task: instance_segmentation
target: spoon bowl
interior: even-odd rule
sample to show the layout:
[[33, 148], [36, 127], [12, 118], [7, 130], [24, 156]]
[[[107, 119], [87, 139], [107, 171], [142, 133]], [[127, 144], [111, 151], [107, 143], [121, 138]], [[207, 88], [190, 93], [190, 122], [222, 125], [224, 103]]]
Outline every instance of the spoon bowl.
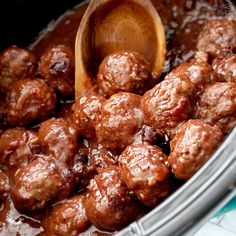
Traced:
[[76, 36], [75, 49], [75, 86], [76, 96], [80, 95], [93, 86], [95, 81], [99, 65], [104, 58], [109, 54], [113, 52], [122, 50], [137, 51], [144, 55], [147, 60], [151, 63], [152, 70], [158, 75], [160, 75], [164, 66], [166, 50], [166, 44], [164, 30], [161, 20], [155, 8], [149, 0], [103, 0], [101, 1], [95, 0], [90, 2], [90, 4], [82, 20]]

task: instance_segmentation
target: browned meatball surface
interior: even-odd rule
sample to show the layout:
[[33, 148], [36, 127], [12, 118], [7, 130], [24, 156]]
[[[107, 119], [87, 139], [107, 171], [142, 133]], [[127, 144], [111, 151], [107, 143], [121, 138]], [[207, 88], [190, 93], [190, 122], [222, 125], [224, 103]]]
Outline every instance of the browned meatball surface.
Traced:
[[36, 59], [33, 53], [27, 49], [19, 48], [17, 46], [13, 46], [3, 51], [0, 56], [0, 90], [6, 91], [10, 90], [14, 82], [20, 79], [22, 79], [31, 78], [34, 74], [36, 70]]
[[122, 180], [125, 182], [129, 189], [134, 191], [140, 201], [145, 205], [154, 207], [159, 203], [162, 198], [168, 195], [169, 191], [169, 187], [168, 178], [170, 173], [168, 168], [166, 164], [167, 162], [167, 156], [160, 150], [158, 148], [148, 144], [137, 144], [135, 145], [128, 146], [120, 156], [119, 159], [119, 163], [121, 175]]
[[139, 211], [138, 206], [130, 194], [128, 189], [122, 182], [120, 178], [119, 169], [116, 165], [115, 167], [110, 167], [100, 172], [95, 178], [90, 181], [89, 190], [89, 196], [87, 201], [85, 205], [86, 213], [88, 219], [93, 225], [99, 229], [103, 230], [112, 231], [119, 230], [130, 223], [136, 218]]
[[199, 119], [210, 125], [217, 125], [224, 133], [228, 133], [233, 129], [236, 124], [236, 83], [231, 82], [227, 82], [223, 83], [218, 82], [213, 85], [209, 86], [201, 96], [199, 100], [196, 108], [196, 112], [195, 117]]
[[197, 49], [201, 51], [203, 51], [214, 57], [215, 57], [219, 55], [224, 55], [231, 54], [236, 48], [236, 21], [234, 20], [220, 19], [221, 20], [216, 20], [208, 21], [204, 27], [199, 35], [197, 45]]
[[28, 131], [24, 129], [19, 128], [15, 128], [13, 129], [9, 129], [3, 132], [0, 136], [0, 165], [9, 175], [14, 174], [15, 171], [21, 167], [27, 166], [32, 160], [33, 159], [33, 155], [39, 152], [40, 152], [40, 144], [39, 139], [36, 133], [32, 131]]
[[168, 134], [169, 136], [173, 136], [174, 129], [178, 126], [178, 124], [190, 118], [192, 114], [192, 103], [195, 93], [195, 89], [193, 83], [189, 79], [185, 78], [177, 78], [171, 78], [163, 81], [147, 92], [146, 92], [141, 101], [141, 108], [143, 112], [144, 116], [144, 120], [145, 124], [149, 125], [154, 129], [161, 135]]
[[35, 211], [43, 209], [49, 204], [49, 202], [61, 200], [67, 197], [70, 193], [72, 189], [73, 185], [73, 177], [67, 166], [51, 156], [39, 155], [36, 159], [27, 166], [22, 168], [16, 173], [15, 177], [15, 183], [11, 189], [11, 193], [12, 199], [16, 208], [20, 210], [29, 211]]
[[89, 164], [96, 172], [100, 172], [101, 170], [106, 168], [112, 165], [114, 165], [118, 164], [118, 160], [117, 162], [118, 157], [111, 152], [105, 148], [100, 144], [93, 144], [89, 149]]
[[124, 51], [119, 51], [111, 54], [106, 57], [101, 64], [99, 68], [99, 71], [97, 76], [97, 80], [98, 86], [102, 93], [107, 97], [119, 92], [130, 92], [142, 95], [150, 86], [151, 81], [150, 80], [150, 76], [151, 70], [150, 65], [142, 55], [136, 52]]
[[25, 79], [16, 82], [13, 86], [9, 94], [7, 101], [8, 106], [7, 115], [7, 123], [11, 126], [27, 126], [37, 121], [41, 121], [47, 119], [49, 115], [53, 114], [56, 104], [56, 95], [53, 89], [46, 84], [44, 80], [38, 79], [31, 80], [29, 79]]
[[39, 66], [39, 72], [44, 79], [55, 89], [59, 91], [62, 95], [69, 96], [73, 95], [74, 93], [74, 54], [72, 49], [68, 46], [59, 44], [60, 45], [54, 45], [47, 49], [42, 55], [40, 59]]
[[10, 191], [10, 185], [9, 180], [7, 176], [4, 172], [1, 171], [1, 168], [0, 170], [0, 201], [7, 197]]
[[191, 60], [193, 61], [183, 63], [172, 71], [166, 76], [166, 80], [168, 78], [173, 78], [177, 77], [181, 79], [182, 78], [188, 78], [194, 84], [196, 88], [198, 93], [199, 93], [203, 90], [206, 85], [216, 82], [216, 77], [211, 67], [208, 63], [198, 60]]
[[90, 225], [89, 221], [87, 219], [85, 212], [84, 204], [86, 200], [86, 196], [82, 195], [75, 195], [74, 197], [62, 201], [53, 206], [48, 217], [47, 215], [43, 220], [42, 224], [46, 235], [69, 236], [76, 236], [87, 229]]
[[78, 147], [78, 142], [77, 133], [75, 129], [71, 126], [69, 124], [67, 121], [61, 118], [52, 118], [48, 120], [41, 123], [40, 128], [38, 133], [40, 142], [42, 147], [42, 149], [46, 154], [50, 154], [59, 160], [70, 165], [73, 163], [74, 157], [77, 151]]
[[96, 138], [95, 127], [95, 123], [99, 121], [101, 117], [101, 111], [103, 104], [105, 100], [102, 96], [95, 94], [89, 94], [78, 98], [75, 103], [74, 108], [74, 122], [79, 133], [79, 135], [83, 136], [87, 138], [94, 139]]
[[221, 131], [217, 127], [213, 127], [204, 123], [200, 120], [189, 120], [180, 128], [174, 138], [170, 143], [171, 149], [171, 153], [168, 160], [171, 166], [173, 172], [176, 178], [183, 179], [188, 179], [197, 172], [210, 157], [212, 153], [219, 144], [223, 136]]
[[224, 58], [216, 58], [213, 62], [212, 66], [217, 75], [219, 81], [226, 82], [235, 82], [236, 84], [236, 55], [232, 55], [232, 56]]
[[126, 146], [130, 145], [134, 141], [136, 132], [142, 128], [143, 120], [142, 113], [140, 107], [140, 96], [130, 93], [121, 92], [110, 97], [104, 104], [101, 111], [101, 117], [100, 122], [97, 123], [96, 128], [96, 134], [99, 142], [106, 148], [112, 151], [116, 151], [118, 152], [124, 150]]

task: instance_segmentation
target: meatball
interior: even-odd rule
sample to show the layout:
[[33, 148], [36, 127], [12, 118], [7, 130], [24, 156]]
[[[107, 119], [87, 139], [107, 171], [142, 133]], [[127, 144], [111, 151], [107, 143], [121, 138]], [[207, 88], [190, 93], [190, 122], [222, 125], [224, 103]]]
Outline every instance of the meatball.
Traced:
[[3, 132], [0, 136], [0, 164], [5, 171], [9, 174], [10, 171], [13, 175], [15, 171], [21, 167], [27, 166], [33, 159], [33, 155], [39, 152], [40, 152], [40, 144], [39, 139], [36, 133], [32, 131], [28, 131], [24, 129], [19, 128], [15, 128], [13, 129], [9, 129]]
[[107, 56], [100, 65], [99, 70], [97, 77], [97, 82], [99, 88], [106, 97], [108, 97], [116, 93], [121, 92], [131, 92], [136, 93], [142, 95], [149, 87], [151, 82], [150, 79], [151, 68], [150, 65], [142, 55], [136, 52], [122, 51], [118, 51], [120, 52], [115, 52]]
[[61, 162], [54, 158], [50, 156], [40, 155], [36, 159], [27, 166], [20, 169], [16, 173], [14, 179], [16, 183], [12, 186], [11, 193], [12, 199], [16, 208], [20, 210], [29, 211], [29, 212], [34, 211], [40, 210], [46, 208], [49, 202], [61, 200], [67, 197], [70, 193], [72, 189], [73, 185], [73, 176], [66, 166]]
[[42, 225], [46, 234], [49, 235], [65, 236], [69, 235], [72, 236], [76, 236], [87, 229], [90, 225], [89, 221], [87, 219], [85, 212], [84, 204], [87, 198], [83, 195], [77, 195], [73, 197], [60, 202], [53, 206], [49, 216], [46, 216], [43, 220]]
[[90, 181], [89, 190], [89, 195], [88, 199], [85, 204], [86, 215], [88, 219], [93, 225], [99, 229], [103, 230], [112, 231], [119, 230], [134, 220], [139, 212], [139, 208], [136, 202], [132, 197], [129, 192], [127, 188], [122, 182], [120, 178], [118, 166], [113, 166], [115, 167], [110, 167], [101, 171], [95, 178]]
[[66, 96], [70, 96], [74, 94], [74, 66], [75, 68], [74, 59], [74, 54], [72, 49], [68, 46], [58, 44], [60, 45], [54, 45], [48, 48], [42, 55], [40, 59], [39, 68], [39, 72], [44, 79], [48, 82], [50, 86], [59, 91], [62, 95]]
[[201, 120], [210, 125], [216, 125], [226, 134], [232, 130], [236, 124], [236, 83], [231, 82], [227, 82], [223, 83], [218, 82], [208, 87], [200, 97], [196, 108], [195, 117]]
[[158, 148], [148, 144], [133, 144], [135, 145], [128, 146], [120, 156], [119, 159], [119, 163], [121, 175], [122, 180], [124, 181], [129, 189], [134, 191], [139, 200], [145, 205], [154, 207], [159, 203], [162, 198], [168, 195], [169, 191], [169, 187], [168, 178], [170, 173], [168, 168], [165, 163], [167, 163], [167, 156], [161, 151]]
[[101, 117], [100, 121], [96, 124], [96, 134], [99, 142], [106, 148], [112, 151], [118, 152], [122, 151], [129, 145], [134, 141], [136, 132], [142, 128], [143, 121], [142, 113], [140, 107], [140, 96], [130, 93], [121, 92], [110, 97], [104, 104], [101, 111]]
[[8, 175], [3, 174], [5, 173], [0, 170], [0, 201], [6, 198], [7, 197], [9, 192], [10, 192], [10, 187], [9, 180], [7, 176]]
[[219, 55], [223, 55], [232, 54], [233, 50], [234, 52], [236, 48], [236, 21], [234, 20], [220, 19], [221, 20], [216, 20], [208, 21], [204, 27], [199, 35], [197, 43], [197, 49], [201, 51], [203, 51], [209, 54], [210, 56], [215, 57]]
[[197, 90], [198, 93], [201, 93], [206, 85], [216, 82], [216, 77], [211, 67], [208, 63], [198, 60], [191, 60], [193, 61], [183, 63], [172, 71], [166, 77], [166, 79], [170, 78], [174, 78], [177, 77], [181, 79], [182, 78], [186, 78], [190, 80], [194, 85]]
[[20, 48], [16, 46], [12, 46], [1, 53], [0, 58], [0, 90], [6, 91], [10, 90], [14, 82], [15, 82], [20, 79], [22, 79], [31, 78], [34, 74], [36, 70], [36, 59], [34, 54], [30, 51], [26, 49]]
[[11, 90], [7, 99], [8, 106], [7, 113], [7, 121], [10, 126], [27, 126], [31, 124], [36, 121], [40, 121], [44, 120], [48, 118], [48, 116], [52, 114], [55, 108], [56, 104], [56, 95], [53, 89], [46, 84], [44, 80], [38, 79], [31, 80], [29, 79], [25, 79], [16, 82], [13, 86]]
[[86, 138], [95, 139], [96, 137], [95, 127], [95, 123], [98, 122], [101, 117], [101, 112], [102, 106], [105, 100], [102, 96], [95, 94], [87, 94], [89, 95], [82, 96], [77, 99], [76, 100], [74, 108], [74, 122], [78, 131], [80, 135], [86, 137]]
[[61, 118], [52, 118], [48, 120], [41, 123], [40, 128], [38, 133], [40, 142], [41, 142], [42, 149], [46, 154], [50, 154], [59, 160], [72, 166], [74, 157], [77, 151], [78, 146], [78, 142], [77, 133], [75, 129], [69, 125], [69, 123], [65, 120]]
[[191, 103], [194, 99], [195, 94], [195, 90], [194, 86], [190, 80], [186, 78], [171, 78], [163, 81], [147, 92], [146, 92], [141, 101], [141, 108], [143, 112], [144, 118], [144, 123], [150, 126], [157, 131], [160, 135], [166, 134], [172, 137], [176, 127], [182, 122], [190, 118], [192, 114], [192, 108]]
[[217, 58], [214, 60], [212, 65], [213, 69], [216, 73], [219, 81], [226, 82], [235, 82], [236, 84], [236, 55], [232, 55], [232, 56], [224, 58]]
[[210, 157], [212, 153], [219, 144], [222, 138], [222, 132], [217, 127], [213, 127], [205, 123], [200, 120], [189, 120], [180, 128], [172, 141], [170, 142], [171, 152], [168, 160], [171, 166], [173, 172], [176, 178], [183, 179], [187, 180], [193, 176], [203, 165]]
[[118, 164], [117, 159], [118, 159], [116, 155], [115, 155], [111, 152], [105, 148], [100, 144], [93, 144], [89, 149], [89, 164], [96, 172], [100, 172], [101, 170], [106, 168], [109, 166]]

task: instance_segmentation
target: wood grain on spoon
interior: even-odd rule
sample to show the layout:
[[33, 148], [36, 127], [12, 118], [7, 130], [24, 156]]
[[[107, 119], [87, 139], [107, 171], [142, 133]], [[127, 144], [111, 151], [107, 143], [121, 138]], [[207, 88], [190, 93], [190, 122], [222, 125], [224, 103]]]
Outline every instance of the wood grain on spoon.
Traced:
[[95, 80], [99, 64], [101, 63], [102, 59], [112, 52], [122, 50], [127, 50], [136, 51], [142, 53], [151, 64], [153, 71], [160, 75], [164, 65], [166, 50], [166, 44], [164, 31], [162, 23], [158, 14], [151, 2], [148, 0], [92, 0], [83, 18], [77, 33], [75, 47], [75, 84], [76, 96], [78, 96], [84, 92], [92, 86]]

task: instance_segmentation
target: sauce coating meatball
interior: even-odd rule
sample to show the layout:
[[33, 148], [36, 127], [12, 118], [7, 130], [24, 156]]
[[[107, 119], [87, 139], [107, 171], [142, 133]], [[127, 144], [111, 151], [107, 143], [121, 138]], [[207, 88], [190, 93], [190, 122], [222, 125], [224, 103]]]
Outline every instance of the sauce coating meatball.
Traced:
[[34, 74], [36, 70], [36, 59], [34, 54], [30, 51], [26, 49], [20, 48], [16, 46], [12, 46], [1, 53], [0, 58], [0, 90], [6, 91], [10, 90], [14, 82], [15, 82], [20, 79], [22, 79], [31, 78]]
[[8, 109], [7, 110], [7, 123], [11, 126], [27, 126], [37, 121], [41, 121], [47, 119], [53, 112], [55, 108], [56, 104], [56, 95], [53, 89], [46, 84], [44, 80], [38, 79], [31, 80], [29, 79], [25, 79], [16, 82], [9, 93], [7, 100]]
[[226, 82], [235, 82], [236, 84], [236, 55], [232, 55], [231, 57], [221, 58], [216, 58], [213, 62], [212, 66], [214, 71], [215, 71], [219, 81]]
[[103, 230], [112, 231], [119, 230], [133, 221], [139, 212], [139, 208], [138, 206], [130, 194], [127, 188], [120, 178], [119, 169], [116, 165], [108, 168], [101, 171], [95, 178], [90, 181], [89, 190], [89, 196], [87, 201], [85, 205], [86, 213], [88, 220], [99, 229]]
[[112, 96], [107, 100], [105, 101], [101, 111], [101, 117], [100, 121], [96, 124], [96, 134], [99, 142], [106, 148], [112, 151], [122, 151], [129, 145], [134, 141], [136, 132], [142, 128], [143, 121], [142, 113], [140, 107], [140, 96], [130, 93], [121, 92]]
[[176, 127], [182, 122], [190, 118], [192, 114], [192, 110], [191, 102], [195, 95], [195, 89], [193, 83], [189, 79], [185, 78], [171, 78], [163, 81], [157, 85], [152, 89], [146, 92], [141, 100], [141, 107], [143, 112], [144, 118], [144, 123], [150, 126], [157, 131], [160, 135], [166, 134], [172, 137]]
[[146, 144], [137, 144], [135, 145], [128, 146], [120, 156], [119, 159], [119, 163], [121, 175], [122, 180], [125, 182], [129, 189], [134, 191], [139, 200], [145, 205], [154, 207], [159, 203], [162, 198], [168, 195], [169, 191], [169, 187], [168, 178], [170, 173], [168, 168], [165, 163], [167, 163], [167, 156], [160, 150], [156, 147]]
[[93, 144], [89, 149], [89, 164], [96, 172], [100, 172], [101, 170], [106, 168], [112, 165], [114, 165], [118, 164], [118, 160], [117, 162], [118, 157], [111, 152], [105, 148], [100, 144]]
[[232, 54], [232, 53], [236, 48], [236, 21], [234, 20], [220, 19], [221, 20], [216, 20], [208, 21], [204, 27], [199, 35], [197, 43], [197, 49], [201, 51], [203, 51], [214, 57], [218, 56], [219, 55], [223, 55]]
[[73, 163], [74, 157], [77, 151], [78, 145], [78, 141], [77, 134], [76, 130], [67, 123], [65, 119], [59, 118], [52, 118], [48, 120], [41, 123], [40, 128], [38, 134], [42, 149], [46, 154], [50, 154], [59, 160], [70, 165]]
[[212, 153], [219, 144], [223, 136], [221, 131], [217, 127], [213, 127], [205, 123], [200, 120], [188, 120], [185, 124], [181, 126], [174, 138], [170, 143], [171, 148], [171, 152], [168, 160], [171, 166], [173, 172], [176, 178], [183, 179], [187, 180], [195, 174], [203, 165], [210, 157]]
[[3, 169], [6, 170], [7, 173], [11, 175], [10, 173], [14, 174], [15, 171], [21, 167], [27, 166], [33, 159], [33, 155], [39, 152], [40, 152], [40, 144], [39, 139], [36, 133], [32, 131], [28, 131], [24, 129], [19, 128], [15, 128], [13, 129], [9, 129], [3, 132], [0, 136], [0, 164]]
[[195, 117], [201, 120], [210, 125], [217, 125], [225, 134], [229, 132], [233, 129], [236, 124], [236, 83], [231, 82], [227, 82], [223, 83], [218, 82], [208, 87], [200, 97], [196, 108]]
[[182, 78], [187, 78], [193, 83], [196, 88], [198, 93], [201, 93], [205, 86], [212, 83], [216, 82], [216, 77], [211, 67], [208, 63], [198, 60], [191, 60], [193, 61], [183, 63], [179, 66], [173, 70], [165, 77], [165, 79], [169, 78], [173, 78], [177, 77], [181, 79]]
[[48, 82], [50, 86], [59, 91], [62, 95], [69, 96], [73, 95], [74, 93], [74, 54], [72, 49], [68, 46], [59, 44], [60, 45], [54, 45], [48, 48], [42, 55], [40, 59], [39, 66], [39, 72], [44, 79]]
[[74, 108], [74, 122], [79, 133], [79, 135], [83, 136], [90, 139], [95, 139], [96, 137], [95, 127], [95, 123], [99, 121], [101, 117], [101, 112], [102, 106], [105, 100], [102, 96], [95, 94], [89, 94], [76, 99], [76, 100]]
[[99, 88], [106, 97], [108, 97], [116, 93], [121, 92], [129, 92], [136, 93], [141, 95], [147, 90], [150, 85], [150, 76], [151, 70], [150, 65], [142, 55], [136, 52], [122, 51], [118, 51], [120, 52], [115, 52], [107, 56], [100, 65], [99, 70], [97, 77], [97, 82]]
[[90, 225], [89, 221], [87, 219], [85, 212], [84, 204], [87, 198], [83, 195], [75, 195], [74, 197], [62, 201], [53, 206], [49, 215], [44, 218], [42, 224], [44, 229], [45, 235], [69, 236], [76, 236], [87, 229]]
[[39, 155], [36, 159], [27, 166], [22, 168], [17, 171], [14, 177], [15, 183], [12, 187], [11, 192], [12, 199], [16, 208], [20, 210], [29, 211], [35, 211], [43, 209], [51, 202], [61, 200], [67, 197], [70, 193], [72, 189], [73, 185], [73, 177], [67, 166], [62, 163], [51, 156]]
[[1, 171], [1, 168], [0, 170], [0, 201], [4, 199], [8, 196], [8, 194], [10, 191], [10, 187], [9, 180], [7, 176], [4, 172]]

